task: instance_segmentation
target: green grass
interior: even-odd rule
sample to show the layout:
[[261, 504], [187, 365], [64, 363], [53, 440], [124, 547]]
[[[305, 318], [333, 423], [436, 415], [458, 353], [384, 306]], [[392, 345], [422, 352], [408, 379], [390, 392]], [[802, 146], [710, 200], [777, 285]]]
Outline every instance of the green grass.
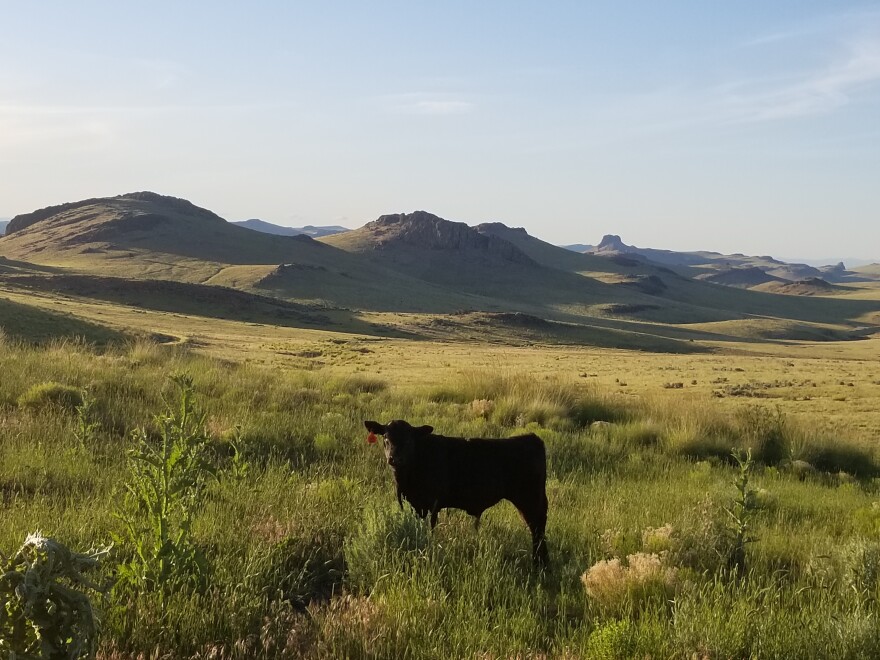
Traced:
[[[134, 427], [148, 428], [171, 390], [167, 373], [190, 372], [206, 417], [211, 461], [222, 477], [209, 486], [193, 520], [193, 540], [208, 559], [207, 588], [182, 588], [162, 600], [153, 592], [117, 594], [102, 603], [105, 623], [101, 646], [105, 658], [157, 653], [164, 657], [507, 657], [526, 654], [571, 657], [746, 657], [873, 657], [880, 643], [876, 625], [880, 531], [876, 484], [836, 474], [844, 464], [870, 472], [875, 457], [862, 446], [857, 454], [778, 415], [774, 408], [732, 413], [708, 399], [701, 405], [641, 401], [613, 395], [579, 381], [473, 369], [415, 387], [376, 375], [274, 369], [213, 359], [181, 349], [140, 342], [101, 350], [72, 342], [40, 346], [0, 345], [0, 503], [0, 552], [12, 552], [28, 532], [38, 529], [81, 551], [123, 536], [114, 504], [127, 477], [126, 454]], [[504, 503], [488, 511], [478, 532], [462, 512], [445, 512], [433, 534], [409, 511], [398, 511], [391, 476], [380, 450], [366, 443], [362, 420], [394, 418], [430, 424], [443, 434], [503, 436], [527, 430], [543, 436], [548, 448], [551, 571], [543, 576], [532, 573], [528, 534], [513, 506]], [[733, 502], [735, 472], [720, 456], [725, 443], [765, 449], [767, 463], [752, 476], [759, 499], [744, 575], [726, 573], [719, 559], [730, 541], [726, 508]], [[630, 590], [615, 610], [588, 596], [580, 577], [599, 561], [656, 553], [677, 576], [669, 588]], [[50, 381], [92, 392], [98, 429], [87, 447], [74, 440], [75, 417], [57, 407], [23, 408], [17, 401], [36, 385]], [[810, 446], [843, 452], [811, 475], [789, 474], [771, 449], [780, 438], [808, 456]], [[682, 449], [686, 434], [694, 444], [716, 437], [717, 453]], [[132, 548], [120, 541], [106, 568], [131, 557]], [[595, 419], [614, 423], [590, 427]]]

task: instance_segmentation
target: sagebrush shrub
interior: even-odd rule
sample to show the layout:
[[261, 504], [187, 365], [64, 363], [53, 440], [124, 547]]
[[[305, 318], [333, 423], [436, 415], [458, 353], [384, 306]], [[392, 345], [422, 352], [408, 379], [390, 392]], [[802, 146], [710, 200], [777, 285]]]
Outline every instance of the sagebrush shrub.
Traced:
[[621, 615], [639, 611], [648, 601], [668, 600], [674, 595], [678, 582], [677, 569], [664, 564], [664, 556], [653, 553], [638, 552], [627, 556], [625, 562], [618, 558], [599, 561], [584, 573], [581, 579], [585, 587], [587, 595], [601, 607], [609, 612]]

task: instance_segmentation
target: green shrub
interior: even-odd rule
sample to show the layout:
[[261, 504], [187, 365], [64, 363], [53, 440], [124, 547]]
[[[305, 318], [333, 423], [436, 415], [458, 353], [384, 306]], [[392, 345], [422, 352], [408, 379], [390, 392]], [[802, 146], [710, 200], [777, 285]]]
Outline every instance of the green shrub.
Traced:
[[599, 660], [620, 660], [635, 657], [638, 632], [630, 620], [625, 619], [621, 620], [613, 620], [598, 627], [590, 635], [587, 648], [587, 656], [592, 659]]
[[745, 552], [747, 544], [752, 543], [756, 540], [751, 534], [754, 514], [758, 509], [755, 497], [755, 491], [750, 485], [750, 478], [753, 465], [751, 450], [748, 450], [745, 455], [735, 452], [733, 457], [737, 463], [739, 470], [733, 482], [737, 492], [736, 496], [731, 506], [725, 509], [730, 517], [731, 532], [733, 537], [733, 548], [730, 563], [744, 573], [745, 567]]
[[92, 395], [83, 389], [81, 402], [76, 408], [76, 421], [74, 427], [74, 437], [81, 448], [90, 448], [94, 443], [97, 438], [101, 425], [96, 419], [96, 401]]
[[18, 405], [23, 408], [37, 410], [49, 408], [58, 408], [71, 413], [84, 403], [82, 391], [76, 387], [61, 384], [53, 381], [49, 381], [31, 387], [18, 398]]

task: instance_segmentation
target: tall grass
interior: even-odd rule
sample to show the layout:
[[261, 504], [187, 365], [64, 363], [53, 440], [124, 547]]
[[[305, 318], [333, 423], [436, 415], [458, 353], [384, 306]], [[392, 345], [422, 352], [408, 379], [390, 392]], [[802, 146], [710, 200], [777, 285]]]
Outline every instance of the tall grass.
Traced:
[[[553, 428], [574, 428], [586, 426], [595, 421], [619, 421], [625, 413], [624, 409], [602, 396], [595, 388], [576, 384], [557, 378], [539, 378], [523, 373], [466, 370], [456, 380], [434, 386], [428, 393], [428, 398], [433, 401], [469, 404], [476, 402], [487, 402], [485, 413], [493, 422], [501, 426], [522, 426], [532, 421]], [[478, 406], [471, 406], [481, 413]]]
[[[38, 527], [71, 547], [88, 548], [125, 536], [112, 499], [124, 487], [126, 451], [133, 447], [131, 430], [141, 427], [154, 438], [168, 372], [187, 371], [205, 416], [209, 458], [221, 477], [205, 486], [192, 518], [191, 541], [211, 562], [210, 576], [201, 589], [185, 585], [162, 598], [153, 593], [117, 593], [103, 604], [102, 656], [184, 658], [405, 657], [876, 657], [880, 649], [878, 621], [879, 529], [873, 455], [775, 418], [775, 410], [724, 415], [708, 401], [667, 405], [619, 400], [575, 381], [465, 370], [460, 380], [428, 385], [428, 391], [403, 390], [378, 378], [330, 379], [315, 371], [284, 371], [217, 361], [176, 348], [140, 343], [97, 350], [77, 342], [36, 347], [0, 342], [0, 552], [11, 553], [27, 532]], [[548, 445], [551, 571], [541, 576], [531, 570], [528, 535], [514, 508], [506, 502], [487, 511], [478, 532], [463, 512], [444, 512], [434, 532], [395, 501], [392, 479], [380, 450], [365, 442], [362, 420], [397, 418], [431, 424], [442, 434], [505, 436], [524, 431], [537, 432]], [[736, 473], [726, 458], [734, 447], [751, 447], [758, 462], [748, 484], [756, 492], [746, 572], [732, 572], [723, 558], [733, 548], [726, 509], [734, 506]], [[19, 398], [33, 386], [50, 381], [90, 392], [96, 401], [89, 415], [99, 426], [91, 443], [77, 441], [77, 416], [57, 406], [18, 406]], [[588, 594], [580, 577], [594, 565], [641, 554], [644, 585], [622, 570], [604, 575], [606, 593], [622, 595], [621, 605], [603, 606]], [[108, 574], [133, 551], [123, 542], [106, 562]], [[811, 461], [817, 473], [789, 473], [787, 461]], [[862, 481], [837, 475], [842, 468]]]

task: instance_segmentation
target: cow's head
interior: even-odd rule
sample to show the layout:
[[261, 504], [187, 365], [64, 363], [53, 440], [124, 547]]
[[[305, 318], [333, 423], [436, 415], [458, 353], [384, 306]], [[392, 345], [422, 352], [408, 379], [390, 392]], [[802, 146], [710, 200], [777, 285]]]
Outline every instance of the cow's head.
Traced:
[[372, 421], [364, 421], [366, 429], [374, 434], [383, 436], [384, 451], [389, 465], [395, 469], [406, 469], [411, 462], [415, 451], [415, 443], [432, 433], [433, 427], [427, 425], [418, 427], [411, 426], [408, 422], [401, 420], [394, 420], [385, 425]]

